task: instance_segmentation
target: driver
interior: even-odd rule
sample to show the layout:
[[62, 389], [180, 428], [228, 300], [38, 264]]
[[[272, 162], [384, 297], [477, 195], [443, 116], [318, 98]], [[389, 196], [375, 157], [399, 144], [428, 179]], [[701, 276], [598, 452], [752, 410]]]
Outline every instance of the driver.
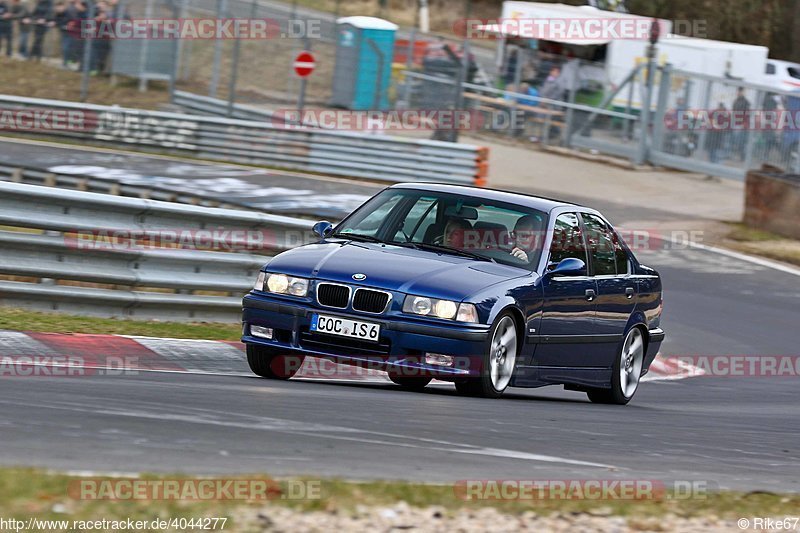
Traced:
[[461, 249], [464, 248], [465, 242], [465, 236], [466, 232], [472, 229], [471, 224], [466, 219], [455, 217], [451, 217], [447, 222], [443, 237], [443, 244], [449, 247]]
[[537, 225], [537, 219], [532, 215], [524, 215], [517, 220], [514, 229], [511, 233], [513, 247], [510, 253], [514, 257], [525, 262], [529, 262], [533, 252], [538, 242], [536, 229]]

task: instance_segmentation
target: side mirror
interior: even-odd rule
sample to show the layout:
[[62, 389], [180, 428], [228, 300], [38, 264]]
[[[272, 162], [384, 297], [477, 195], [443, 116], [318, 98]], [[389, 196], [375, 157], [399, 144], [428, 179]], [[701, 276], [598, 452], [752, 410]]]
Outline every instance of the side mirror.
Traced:
[[557, 264], [555, 268], [548, 273], [552, 276], [585, 276], [587, 272], [586, 264], [583, 260], [575, 258], [565, 258]]
[[333, 226], [330, 222], [326, 221], [319, 221], [314, 225], [312, 229], [319, 237], [323, 239], [329, 235], [333, 231]]

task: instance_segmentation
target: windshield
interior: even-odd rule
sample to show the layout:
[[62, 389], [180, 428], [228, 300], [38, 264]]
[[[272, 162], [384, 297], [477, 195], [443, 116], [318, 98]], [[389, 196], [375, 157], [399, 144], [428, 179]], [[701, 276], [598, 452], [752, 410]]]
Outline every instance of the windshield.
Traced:
[[533, 270], [538, 266], [547, 217], [545, 213], [518, 205], [445, 193], [404, 189], [387, 189], [374, 197], [337, 226], [333, 236], [373, 242], [381, 242], [426, 250], [437, 253], [458, 255], [478, 260], [486, 260]]

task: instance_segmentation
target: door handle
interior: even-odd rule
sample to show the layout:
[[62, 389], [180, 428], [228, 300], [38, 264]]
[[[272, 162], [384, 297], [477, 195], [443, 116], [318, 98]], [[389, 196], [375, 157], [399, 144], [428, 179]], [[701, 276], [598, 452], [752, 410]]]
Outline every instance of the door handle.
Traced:
[[635, 293], [634, 288], [630, 287], [627, 287], [625, 290], [626, 297], [629, 299], [631, 299]]
[[592, 301], [596, 298], [596, 293], [594, 289], [586, 289], [585, 294], [587, 302], [588, 301]]

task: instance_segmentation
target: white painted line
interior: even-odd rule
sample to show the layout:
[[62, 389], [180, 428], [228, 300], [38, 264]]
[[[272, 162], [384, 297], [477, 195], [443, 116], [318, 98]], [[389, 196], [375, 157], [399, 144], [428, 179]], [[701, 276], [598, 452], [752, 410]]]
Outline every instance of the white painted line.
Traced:
[[800, 269], [781, 263], [755, 256], [722, 248], [710, 246], [698, 243], [670, 238], [659, 234], [658, 237], [673, 244], [687, 245], [693, 248], [719, 254], [775, 270], [794, 275], [800, 276]]

